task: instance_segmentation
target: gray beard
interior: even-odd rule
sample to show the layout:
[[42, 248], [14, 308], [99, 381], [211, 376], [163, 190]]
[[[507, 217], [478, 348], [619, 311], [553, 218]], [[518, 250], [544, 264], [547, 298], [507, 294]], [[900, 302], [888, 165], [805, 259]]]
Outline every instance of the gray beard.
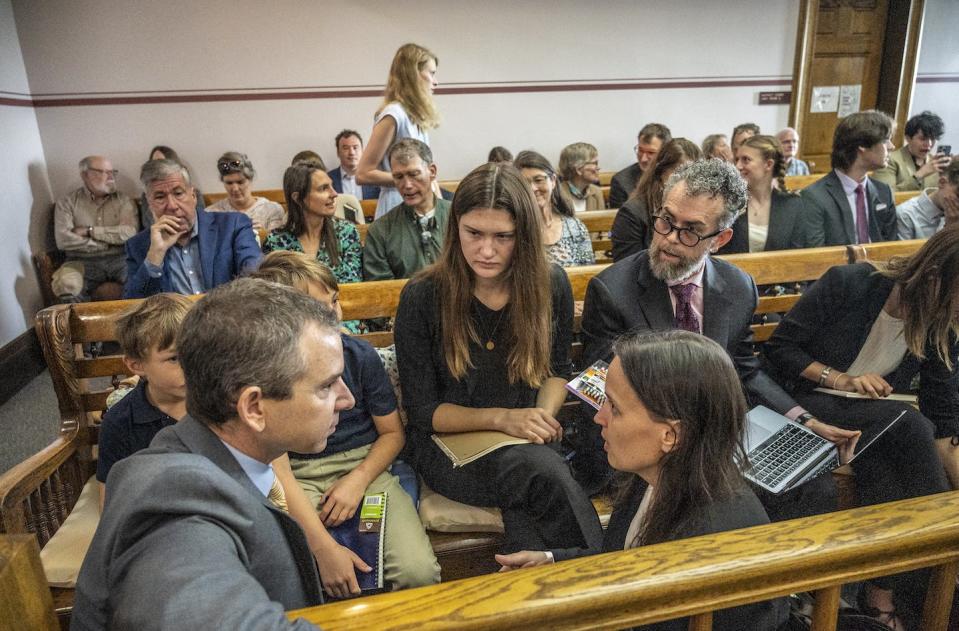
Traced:
[[709, 256], [709, 250], [706, 250], [700, 258], [692, 261], [683, 260], [674, 264], [665, 263], [659, 260], [659, 256], [660, 248], [655, 244], [651, 244], [648, 253], [650, 267], [654, 277], [664, 282], [669, 283], [686, 279], [696, 270], [700, 267], [707, 256]]

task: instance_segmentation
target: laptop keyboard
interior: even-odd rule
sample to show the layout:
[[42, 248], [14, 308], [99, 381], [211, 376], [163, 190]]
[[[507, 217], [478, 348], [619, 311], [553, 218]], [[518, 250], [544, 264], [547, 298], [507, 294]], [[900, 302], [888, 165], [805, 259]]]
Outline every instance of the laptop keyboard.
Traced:
[[749, 455], [751, 465], [750, 474], [754, 479], [770, 487], [775, 487], [787, 477], [798, 462], [808, 454], [811, 449], [819, 446], [823, 439], [816, 435], [805, 431], [796, 426], [789, 424], [782, 428]]

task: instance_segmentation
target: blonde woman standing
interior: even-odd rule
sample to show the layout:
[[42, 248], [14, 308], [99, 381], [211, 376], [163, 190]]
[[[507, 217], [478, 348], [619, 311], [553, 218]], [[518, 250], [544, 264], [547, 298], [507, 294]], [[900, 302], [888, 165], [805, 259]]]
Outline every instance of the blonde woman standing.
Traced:
[[369, 142], [362, 156], [357, 173], [357, 182], [363, 185], [375, 185], [381, 187], [375, 215], [377, 219], [403, 201], [394, 186], [387, 155], [389, 147], [396, 141], [408, 137], [415, 138], [429, 145], [429, 130], [438, 126], [439, 117], [433, 98], [433, 93], [437, 85], [436, 78], [438, 59], [430, 50], [416, 44], [410, 43], [404, 45], [396, 52], [391, 66], [382, 104], [375, 114], [374, 125]]

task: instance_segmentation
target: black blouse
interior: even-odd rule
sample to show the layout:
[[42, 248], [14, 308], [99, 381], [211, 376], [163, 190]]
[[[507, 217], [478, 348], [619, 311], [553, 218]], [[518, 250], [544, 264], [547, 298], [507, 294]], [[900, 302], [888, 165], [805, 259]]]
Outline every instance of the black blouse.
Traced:
[[[512, 306], [506, 305], [503, 310], [493, 311], [474, 298], [471, 302], [470, 313], [475, 329], [483, 339], [481, 344], [470, 341], [470, 355], [473, 365], [462, 380], [456, 380], [449, 371], [444, 357], [439, 307], [441, 299], [431, 279], [423, 278], [409, 282], [403, 290], [395, 320], [394, 335], [403, 402], [409, 418], [407, 431], [412, 440], [427, 439], [433, 431], [432, 420], [436, 408], [444, 402], [471, 408], [523, 408], [535, 406], [537, 390], [525, 383], [509, 384], [506, 363], [512, 344], [509, 322]], [[572, 368], [569, 353], [572, 339], [573, 311], [572, 293], [568, 278], [562, 268], [554, 265], [551, 269], [552, 307], [552, 332], [550, 364], [553, 376], [568, 378]], [[495, 347], [489, 351], [485, 345], [489, 338]]]

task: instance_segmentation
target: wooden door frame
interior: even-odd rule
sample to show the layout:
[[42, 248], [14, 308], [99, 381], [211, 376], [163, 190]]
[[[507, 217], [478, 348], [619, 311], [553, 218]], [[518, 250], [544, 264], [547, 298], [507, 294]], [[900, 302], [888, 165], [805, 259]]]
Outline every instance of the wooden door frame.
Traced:
[[[880, 79], [880, 90], [877, 98], [880, 109], [886, 106], [898, 125], [892, 140], [898, 146], [902, 145], [904, 128], [912, 105], [922, 31], [925, 0], [890, 0], [890, 15], [894, 15], [893, 4], [909, 14], [906, 24], [888, 24], [884, 34], [883, 59], [902, 57], [902, 64], [883, 64]], [[789, 114], [789, 125], [796, 129], [801, 139], [803, 133], [800, 111], [802, 107], [806, 107], [812, 88], [809, 78], [819, 13], [819, 0], [801, 0], [799, 11], [792, 83], [792, 95]]]

